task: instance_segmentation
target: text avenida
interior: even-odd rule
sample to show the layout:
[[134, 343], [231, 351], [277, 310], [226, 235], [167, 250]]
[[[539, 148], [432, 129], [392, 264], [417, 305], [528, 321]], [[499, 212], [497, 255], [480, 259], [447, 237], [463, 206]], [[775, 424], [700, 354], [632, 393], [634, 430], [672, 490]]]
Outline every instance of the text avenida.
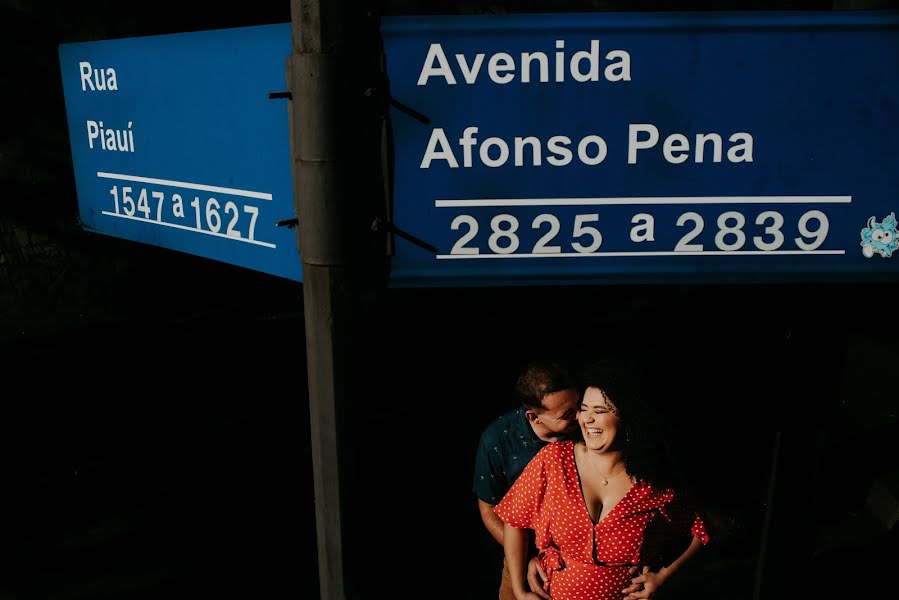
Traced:
[[[602, 54], [600, 40], [594, 40], [570, 53], [565, 40], [555, 40], [554, 52], [535, 50], [514, 55], [504, 52], [448, 55], [441, 43], [431, 43], [417, 79], [417, 86], [449, 86], [483, 84], [507, 85], [511, 83], [556, 85], [571, 82], [588, 85], [595, 82], [608, 82], [615, 85], [628, 85], [632, 78], [630, 54], [626, 50], [614, 49]], [[472, 167], [476, 161], [488, 167], [549, 165], [562, 168], [575, 160], [587, 165], [603, 164], [609, 153], [608, 145], [601, 135], [591, 133], [575, 139], [565, 135], [554, 135], [545, 140], [530, 134], [511, 138], [481, 137], [479, 127], [469, 126], [450, 133], [443, 128], [433, 128], [420, 165], [423, 170], [435, 164], [444, 164], [451, 168]], [[656, 124], [647, 122], [627, 124], [627, 164], [637, 164], [643, 152], [660, 152], [667, 162], [672, 164], [712, 162], [753, 163], [753, 136], [747, 132], [724, 134], [715, 132], [671, 133], [663, 138]]]

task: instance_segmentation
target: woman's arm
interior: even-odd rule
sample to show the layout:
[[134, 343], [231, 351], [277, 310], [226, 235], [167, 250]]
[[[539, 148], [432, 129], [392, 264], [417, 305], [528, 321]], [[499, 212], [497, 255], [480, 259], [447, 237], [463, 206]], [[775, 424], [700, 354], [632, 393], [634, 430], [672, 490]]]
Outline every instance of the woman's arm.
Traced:
[[511, 581], [513, 592], [518, 600], [526, 600], [530, 599], [541, 600], [540, 596], [529, 591], [526, 579], [527, 572], [528, 554], [528, 531], [524, 529], [519, 529], [504, 523], [503, 540], [505, 558]]
[[670, 564], [662, 568], [657, 572], [650, 571], [648, 566], [644, 567], [642, 573], [631, 580], [632, 585], [623, 590], [625, 600], [638, 600], [651, 598], [664, 583], [673, 574], [703, 546], [702, 541], [694, 535], [688, 548], [675, 560]]

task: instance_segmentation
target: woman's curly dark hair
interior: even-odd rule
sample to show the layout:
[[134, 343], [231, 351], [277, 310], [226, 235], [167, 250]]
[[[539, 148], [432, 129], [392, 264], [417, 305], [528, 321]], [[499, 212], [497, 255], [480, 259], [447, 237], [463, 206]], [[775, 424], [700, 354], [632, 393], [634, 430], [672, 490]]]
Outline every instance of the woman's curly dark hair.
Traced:
[[677, 472], [667, 428], [668, 423], [651, 404], [653, 383], [637, 364], [629, 361], [601, 359], [588, 364], [580, 374], [579, 381], [582, 393], [591, 387], [601, 390], [614, 405], [621, 421], [616, 441], [622, 442], [621, 447], [627, 472], [632, 476], [649, 483], [658, 488], [675, 488], [683, 483]]

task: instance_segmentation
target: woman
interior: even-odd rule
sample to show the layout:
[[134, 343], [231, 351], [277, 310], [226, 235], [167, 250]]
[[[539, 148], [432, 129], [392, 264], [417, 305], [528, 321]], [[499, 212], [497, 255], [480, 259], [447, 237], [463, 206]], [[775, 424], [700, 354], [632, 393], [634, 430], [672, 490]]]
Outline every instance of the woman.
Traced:
[[669, 484], [670, 470], [659, 464], [663, 455], [651, 447], [659, 441], [651, 433], [650, 422], [632, 380], [622, 368], [603, 362], [588, 368], [583, 383], [585, 388], [577, 418], [584, 440], [550, 443], [533, 458], [494, 511], [504, 521], [504, 551], [517, 600], [537, 599], [541, 596], [529, 591], [525, 582], [528, 538], [526, 529], [534, 529], [539, 556], [547, 578], [544, 586], [554, 600], [649, 599], [708, 539], [704, 523]]

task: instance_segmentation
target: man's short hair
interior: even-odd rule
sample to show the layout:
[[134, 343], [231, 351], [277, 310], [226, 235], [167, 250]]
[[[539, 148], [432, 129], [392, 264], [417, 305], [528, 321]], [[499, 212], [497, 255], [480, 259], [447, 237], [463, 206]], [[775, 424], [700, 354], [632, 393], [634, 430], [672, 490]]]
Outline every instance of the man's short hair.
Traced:
[[517, 396], [524, 407], [538, 412], [544, 410], [543, 399], [546, 395], [565, 390], [577, 389], [577, 385], [569, 371], [558, 362], [551, 360], [537, 360], [528, 364], [524, 371], [519, 375], [516, 385]]

